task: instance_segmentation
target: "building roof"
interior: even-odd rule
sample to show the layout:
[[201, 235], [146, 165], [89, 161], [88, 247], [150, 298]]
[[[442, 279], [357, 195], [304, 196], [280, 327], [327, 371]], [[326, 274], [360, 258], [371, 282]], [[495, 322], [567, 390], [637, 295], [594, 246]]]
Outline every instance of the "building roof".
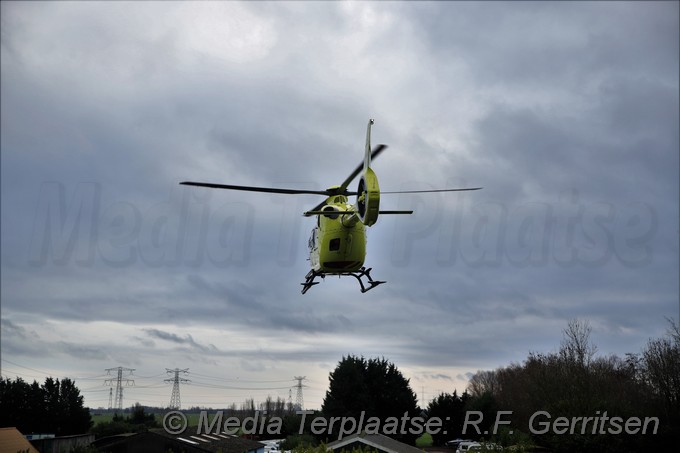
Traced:
[[[153, 429], [139, 433], [130, 433], [98, 439], [92, 445], [102, 452], [150, 452], [165, 453], [169, 450], [190, 453], [264, 453], [265, 444], [222, 432], [218, 433], [213, 432], [200, 434], [197, 433], [197, 426], [187, 428], [182, 434], [171, 434], [162, 429]], [[4, 452], [0, 448], [0, 453]]]
[[381, 434], [370, 434], [363, 433], [359, 434], [355, 434], [333, 442], [326, 445], [330, 449], [340, 451], [345, 447], [358, 442], [387, 453], [423, 453], [423, 450], [417, 448], [407, 444], [403, 443]]
[[184, 432], [180, 434], [170, 434], [163, 429], [153, 429], [148, 432], [172, 439], [185, 446], [191, 447], [195, 450], [210, 452], [233, 453], [245, 453], [260, 450], [264, 450], [264, 444], [256, 441], [223, 432], [219, 433], [214, 432], [198, 434], [197, 427], [190, 427]]
[[14, 427], [7, 427], [5, 428], [0, 428], [0, 452], [23, 452], [27, 451], [30, 453], [39, 453], [21, 433]]

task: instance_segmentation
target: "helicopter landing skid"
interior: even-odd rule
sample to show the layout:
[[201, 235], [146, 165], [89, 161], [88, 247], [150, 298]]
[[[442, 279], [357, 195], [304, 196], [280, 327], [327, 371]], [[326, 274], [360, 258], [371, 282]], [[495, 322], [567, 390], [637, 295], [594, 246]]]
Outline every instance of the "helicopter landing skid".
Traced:
[[[371, 268], [362, 267], [359, 271], [353, 272], [346, 272], [329, 274], [327, 273], [314, 271], [312, 268], [305, 277], [305, 282], [300, 284], [303, 286], [302, 290], [302, 294], [305, 294], [311, 287], [320, 283], [314, 281], [316, 277], [320, 277], [325, 280], [326, 275], [351, 276], [355, 277], [358, 281], [361, 287], [361, 292], [364, 293], [381, 284], [386, 283], [385, 281], [379, 281], [373, 280], [370, 274]], [[367, 281], [363, 282], [362, 277], [366, 277]]]

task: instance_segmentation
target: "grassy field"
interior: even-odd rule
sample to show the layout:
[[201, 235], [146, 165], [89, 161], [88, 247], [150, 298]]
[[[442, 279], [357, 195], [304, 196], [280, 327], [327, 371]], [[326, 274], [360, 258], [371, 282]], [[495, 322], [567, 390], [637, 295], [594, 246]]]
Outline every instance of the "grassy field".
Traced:
[[91, 418], [93, 422], [93, 426], [95, 426], [101, 423], [105, 423], [110, 422], [113, 418], [114, 414], [110, 414], [106, 413], [108, 414], [92, 414]]
[[429, 433], [425, 433], [417, 439], [416, 440], [416, 446], [420, 448], [432, 446], [433, 442], [431, 435]]
[[[93, 427], [101, 423], [106, 423], [112, 421], [114, 414], [112, 413], [105, 413], [101, 414], [96, 414], [92, 415]], [[188, 425], [191, 426], [197, 426], [199, 421], [199, 413], [190, 413], [184, 412], [185, 416], [187, 417]], [[159, 424], [162, 423], [164, 413], [154, 413], [155, 418]], [[131, 415], [130, 413], [124, 413], [122, 416], [127, 417]], [[214, 414], [210, 414], [210, 421], [211, 419]]]

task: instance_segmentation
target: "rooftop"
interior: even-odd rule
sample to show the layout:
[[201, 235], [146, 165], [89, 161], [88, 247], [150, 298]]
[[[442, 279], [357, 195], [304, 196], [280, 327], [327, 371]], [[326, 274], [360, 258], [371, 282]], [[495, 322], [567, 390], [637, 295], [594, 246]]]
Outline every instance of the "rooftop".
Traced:
[[340, 451], [345, 447], [358, 442], [369, 446], [386, 453], [423, 453], [423, 450], [407, 444], [403, 443], [381, 434], [370, 434], [362, 433], [349, 436], [337, 441], [328, 444], [327, 447], [330, 449]]

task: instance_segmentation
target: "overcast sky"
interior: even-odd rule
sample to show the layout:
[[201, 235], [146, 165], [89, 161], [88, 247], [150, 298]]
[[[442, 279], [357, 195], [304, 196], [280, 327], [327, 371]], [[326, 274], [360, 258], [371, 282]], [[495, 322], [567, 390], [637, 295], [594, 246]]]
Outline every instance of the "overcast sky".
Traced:
[[[172, 387], [164, 382], [166, 368], [188, 368], [191, 384], [182, 387], [182, 404], [221, 407], [247, 398], [288, 397], [294, 376], [306, 376], [305, 407], [320, 408], [331, 372], [344, 355], [383, 356], [397, 365], [425, 404], [439, 391], [465, 390], [470, 373], [522, 361], [530, 351], [555, 352], [570, 318], [588, 320], [600, 355], [638, 353], [650, 338], [662, 336], [670, 318], [678, 320], [679, 2], [354, 3], [1, 2], [2, 377], [44, 380], [45, 375], [75, 378], [89, 407], [108, 406], [105, 369], [121, 366], [135, 370], [124, 404], [167, 405]], [[363, 295], [353, 278], [328, 278], [302, 296], [300, 284], [308, 270], [307, 239], [315, 221], [300, 214], [321, 201], [319, 197], [221, 191], [180, 186], [184, 180], [322, 190], [341, 182], [362, 159], [367, 119], [374, 117], [373, 142], [390, 146], [373, 164], [383, 191], [482, 186], [481, 191], [452, 194], [382, 195], [381, 209], [415, 209], [414, 216], [383, 216], [369, 231], [367, 265], [385, 284]]]

